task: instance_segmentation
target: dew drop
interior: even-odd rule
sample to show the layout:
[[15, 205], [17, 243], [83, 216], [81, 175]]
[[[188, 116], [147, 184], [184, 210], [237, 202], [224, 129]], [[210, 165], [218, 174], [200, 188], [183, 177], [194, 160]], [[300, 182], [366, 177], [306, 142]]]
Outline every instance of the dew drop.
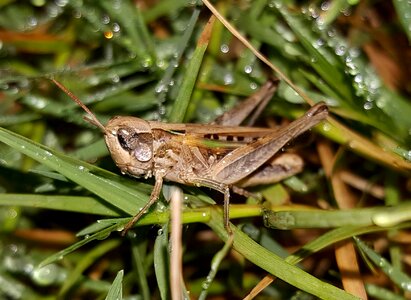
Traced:
[[121, 80], [120, 79], [119, 75], [115, 74], [111, 76], [111, 79], [113, 83], [117, 83]]
[[313, 45], [315, 49], [316, 48], [317, 49], [322, 47], [322, 45], [323, 47], [325, 43], [323, 39], [319, 38], [321, 39], [317, 39], [314, 43]]
[[361, 74], [357, 74], [354, 78], [354, 82], [359, 83], [361, 83], [363, 80], [363, 76]]
[[323, 122], [322, 129], [326, 132], [330, 131], [331, 128], [329, 123], [325, 122], [324, 124]]
[[226, 44], [222, 44], [220, 47], [220, 51], [223, 53], [228, 53], [229, 51], [229, 46]]
[[60, 7], [63, 7], [67, 5], [68, 4], [68, 0], [55, 0], [55, 4]]
[[247, 64], [244, 68], [244, 72], [247, 74], [250, 74], [251, 73], [253, 69], [252, 66], [248, 65]]
[[110, 17], [107, 15], [103, 15], [103, 17], [101, 19], [102, 24], [106, 24], [105, 25], [109, 24], [110, 20]]
[[52, 5], [48, 5], [46, 11], [47, 9], [47, 13], [49, 17], [54, 18], [58, 16], [59, 11], [59, 7], [53, 4]]
[[224, 75], [224, 84], [227, 85], [233, 84], [234, 80], [233, 75], [230, 73], [228, 73]]
[[114, 33], [116, 33], [120, 32], [121, 28], [119, 24], [117, 23], [113, 23], [113, 25], [112, 29]]
[[166, 113], [166, 106], [162, 105], [161, 104], [158, 108], [158, 111], [159, 115], [164, 116]]
[[325, 11], [329, 10], [330, 6], [331, 6], [330, 1], [325, 1], [321, 3], [321, 10]]
[[104, 37], [107, 39], [112, 39], [114, 35], [112, 31], [105, 31], [104, 33]]
[[411, 282], [402, 282], [401, 285], [402, 289], [406, 290], [407, 291], [411, 291]]
[[335, 51], [336, 55], [341, 56], [343, 56], [346, 52], [347, 49], [346, 46], [342, 45], [340, 45], [336, 47]]
[[50, 285], [51, 284], [55, 282], [58, 276], [58, 270], [56, 265], [55, 264], [51, 264], [41, 268], [37, 268], [33, 271], [31, 276], [33, 280], [34, 281], [38, 284], [44, 286]]
[[33, 27], [37, 26], [38, 22], [37, 18], [33, 16], [28, 18], [27, 24], [29, 27]]
[[369, 101], [367, 101], [363, 104], [365, 105], [363, 106], [365, 110], [369, 110], [373, 108], [373, 103]]

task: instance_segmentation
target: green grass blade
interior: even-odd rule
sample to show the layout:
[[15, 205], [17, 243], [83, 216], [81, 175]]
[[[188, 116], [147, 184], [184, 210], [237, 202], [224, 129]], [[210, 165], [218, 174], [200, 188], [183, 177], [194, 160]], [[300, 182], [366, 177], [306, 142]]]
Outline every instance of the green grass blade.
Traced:
[[[261, 246], [238, 229], [231, 224], [233, 230], [234, 238], [233, 248], [251, 262], [284, 281], [296, 287], [320, 298], [325, 299], [345, 300], [352, 299], [359, 299], [340, 289], [320, 280], [289, 263], [265, 248]], [[211, 220], [207, 224], [216, 232], [218, 236], [224, 240], [228, 240], [228, 235], [225, 229], [221, 212], [214, 209], [211, 212]]]
[[409, 43], [411, 43], [411, 20], [410, 16], [411, 10], [410, 4], [408, 1], [400, 0], [394, 0], [393, 3], [400, 22], [406, 35], [407, 35]]
[[298, 210], [280, 211], [276, 212], [267, 210], [264, 213], [265, 224], [267, 227], [283, 229], [302, 228], [327, 228], [347, 226], [366, 226], [377, 225], [383, 227], [393, 226], [401, 222], [409, 221], [411, 218], [411, 202], [404, 202], [399, 205], [392, 207], [378, 207], [357, 209], [332, 211], [316, 210], [296, 211]]
[[211, 33], [213, 23], [211, 20], [206, 25], [200, 37], [195, 50], [187, 68], [184, 78], [177, 97], [169, 117], [169, 122], [175, 123], [182, 122], [186, 113], [192, 93], [201, 65], [205, 52], [207, 48]]
[[411, 277], [401, 270], [397, 268], [393, 267], [391, 263], [379, 254], [367, 246], [359, 238], [355, 238], [356, 243], [360, 250], [364, 252], [370, 260], [384, 272], [396, 285], [406, 292], [411, 292]]
[[121, 212], [105, 203], [101, 199], [92, 197], [72, 196], [50, 195], [24, 194], [12, 194], [7, 193], [3, 194], [0, 194], [0, 206], [11, 206], [32, 207], [57, 210], [62, 211], [66, 211], [89, 214], [93, 214], [107, 216], [120, 216]]
[[118, 272], [117, 275], [114, 280], [106, 297], [105, 300], [121, 300], [123, 299], [122, 294], [122, 283], [124, 272], [123, 270], [122, 270]]
[[148, 196], [123, 184], [122, 181], [127, 181], [126, 179], [84, 162], [78, 160], [39, 144], [3, 128], [0, 128], [0, 141], [17, 150], [50, 168], [55, 170], [69, 179], [75, 182], [94, 193], [98, 196], [105, 200], [111, 205], [130, 215], [134, 215], [148, 200]]
[[154, 246], [154, 266], [157, 282], [158, 287], [160, 292], [161, 299], [165, 300], [169, 298], [170, 293], [169, 278], [169, 262], [168, 257], [169, 259], [168, 250], [168, 223], [161, 228], [157, 237], [156, 238]]
[[[381, 231], [385, 231], [388, 229], [376, 226], [370, 226], [366, 227], [362, 226], [346, 226], [344, 227], [338, 228], [331, 230], [320, 236], [314, 240], [306, 244], [299, 250], [286, 258], [289, 263], [296, 264], [304, 259], [310, 255], [319, 251], [338, 242], [351, 237], [359, 235]], [[400, 225], [395, 227], [395, 229], [405, 228], [409, 228], [411, 225], [411, 223], [403, 223]]]
[[[144, 250], [147, 248], [142, 246], [134, 237], [131, 241], [132, 245], [131, 246], [132, 258], [135, 271], [136, 269], [137, 276], [136, 280], [141, 291], [140, 293], [143, 300], [150, 300], [150, 294], [149, 285], [147, 280], [147, 276], [144, 263], [145, 260], [146, 250], [143, 255], [142, 247]], [[145, 243], [143, 246], [146, 246]]]
[[71, 288], [75, 285], [77, 281], [79, 281], [83, 272], [93, 264], [102, 256], [120, 245], [121, 240], [111, 240], [103, 242], [97, 245], [91, 250], [86, 253], [77, 263], [75, 268], [71, 272], [66, 279], [59, 292], [59, 298], [64, 298]]
[[42, 261], [39, 265], [39, 267], [44, 267], [44, 266], [54, 262], [60, 260], [65, 256], [76, 250], [81, 247], [95, 240], [101, 240], [105, 239], [109, 236], [111, 232], [116, 231], [123, 230], [124, 226], [129, 220], [122, 220], [117, 223], [102, 230], [89, 236], [85, 236], [85, 238], [74, 244], [48, 257]]

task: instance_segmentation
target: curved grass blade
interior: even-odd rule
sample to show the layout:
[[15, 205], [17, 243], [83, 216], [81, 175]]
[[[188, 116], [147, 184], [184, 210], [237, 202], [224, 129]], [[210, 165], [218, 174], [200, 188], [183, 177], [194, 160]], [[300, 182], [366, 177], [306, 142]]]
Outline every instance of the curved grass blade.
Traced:
[[0, 128], [0, 141], [30, 157], [42, 164], [56, 171], [92, 192], [106, 201], [108, 205], [111, 205], [130, 215], [134, 215], [148, 200], [148, 196], [135, 188], [122, 184], [126, 179], [82, 161], [73, 158], [44, 146], [3, 128]]
[[358, 247], [363, 251], [372, 262], [377, 266], [399, 287], [406, 292], [411, 292], [411, 278], [406, 273], [399, 269], [392, 266], [391, 263], [367, 246], [359, 238], [354, 238]]
[[[320, 280], [297, 267], [287, 262], [268, 250], [258, 244], [233, 225], [230, 226], [233, 230], [234, 239], [233, 248], [246, 258], [256, 265], [262, 268], [268, 272], [288, 283], [296, 287], [320, 298], [325, 299], [345, 300], [358, 298], [338, 288]], [[225, 241], [228, 239], [228, 235], [223, 225], [223, 220], [221, 212], [215, 209], [211, 209], [211, 220], [207, 224], [216, 232], [219, 237]]]
[[119, 246], [121, 242], [118, 238], [117, 240], [112, 240], [106, 241], [97, 245], [91, 250], [86, 253], [77, 263], [75, 268], [71, 272], [66, 279], [63, 285], [60, 290], [59, 294], [59, 298], [65, 298], [65, 296], [69, 291], [81, 278], [82, 273], [93, 264], [94, 264], [97, 259], [113, 249]]
[[105, 299], [106, 300], [121, 300], [123, 299], [122, 294], [122, 283], [124, 272], [123, 270], [120, 270], [117, 274], [116, 278], [115, 278]]

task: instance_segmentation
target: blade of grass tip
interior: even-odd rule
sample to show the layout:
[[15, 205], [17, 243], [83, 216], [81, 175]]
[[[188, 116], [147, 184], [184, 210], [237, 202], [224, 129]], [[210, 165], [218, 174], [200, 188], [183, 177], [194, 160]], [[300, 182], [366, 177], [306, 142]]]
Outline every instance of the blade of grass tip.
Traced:
[[202, 290], [200, 295], [198, 299], [201, 300], [205, 300], [207, 296], [208, 292], [208, 289], [212, 283], [217, 273], [219, 267], [224, 258], [225, 258], [231, 249], [232, 245], [232, 239], [229, 239], [224, 245], [222, 249], [215, 254], [212, 260], [210, 271], [202, 285]]
[[81, 278], [82, 273], [99, 259], [99, 258], [120, 245], [122, 241], [118, 239], [116, 240], [111, 240], [100, 243], [93, 248], [82, 256], [76, 263], [75, 269], [73, 269], [65, 280], [58, 294], [58, 298], [63, 299], [65, 298], [65, 296], [69, 291]]
[[386, 228], [400, 224], [403, 222], [410, 221], [411, 217], [411, 201], [405, 201], [398, 205], [393, 207], [386, 206], [343, 210], [339, 210], [329, 211], [316, 209], [296, 210], [278, 211], [268, 210], [264, 211], [264, 220], [267, 227], [279, 229], [310, 228], [327, 228], [349, 226], [370, 226], [375, 225]]
[[203, 58], [209, 42], [212, 31], [214, 20], [214, 15], [208, 21], [198, 41], [197, 46], [190, 61], [186, 71], [185, 75], [175, 102], [172, 108], [169, 119], [170, 122], [175, 123], [182, 122], [186, 113], [192, 93], [201, 65]]
[[394, 0], [393, 2], [396, 12], [404, 31], [406, 34], [408, 38], [410, 45], [411, 43], [411, 19], [409, 15], [410, 13], [410, 6], [409, 2], [401, 0]]
[[[284, 281], [296, 287], [320, 298], [325, 299], [345, 300], [358, 298], [332, 285], [322, 281], [285, 261], [270, 251], [261, 246], [233, 225], [230, 225], [233, 231], [234, 239], [233, 248], [251, 262]], [[211, 227], [222, 240], [226, 241], [229, 237], [225, 228], [221, 212], [216, 209], [211, 209], [211, 218], [207, 225]]]
[[112, 231], [119, 231], [123, 229], [124, 225], [128, 223], [129, 219], [125, 219], [127, 220], [122, 220], [117, 223], [89, 236], [87, 236], [82, 240], [56, 253], [51, 255], [45, 259], [40, 263], [38, 267], [40, 268], [59, 260], [61, 260], [65, 256], [94, 240], [102, 240], [108, 237]]
[[377, 285], [372, 284], [368, 284], [367, 283], [366, 288], [368, 295], [371, 299], [384, 300], [406, 300], [406, 298], [385, 288], [383, 288]]
[[155, 241], [154, 248], [154, 266], [158, 288], [159, 288], [160, 296], [162, 300], [170, 299], [170, 288], [168, 279], [169, 277], [169, 272], [168, 251], [169, 247], [168, 240], [168, 223], [165, 223], [159, 231]]
[[150, 294], [149, 287], [147, 279], [147, 275], [145, 271], [144, 260], [145, 257], [146, 259], [146, 253], [142, 254], [142, 252], [140, 249], [139, 244], [136, 239], [132, 238], [131, 241], [132, 245], [131, 246], [131, 250], [134, 269], [136, 270], [137, 276], [137, 282], [140, 289], [140, 294], [142, 299], [145, 300], [149, 300], [150, 298]]
[[105, 299], [106, 300], [121, 300], [123, 299], [122, 294], [122, 283], [124, 274], [124, 270], [120, 270], [117, 274], [111, 286]]
[[367, 246], [359, 238], [355, 238], [356, 243], [360, 250], [364, 252], [371, 261], [383, 271], [396, 285], [406, 292], [411, 292], [411, 278], [405, 273], [399, 269], [395, 268], [384, 258]]

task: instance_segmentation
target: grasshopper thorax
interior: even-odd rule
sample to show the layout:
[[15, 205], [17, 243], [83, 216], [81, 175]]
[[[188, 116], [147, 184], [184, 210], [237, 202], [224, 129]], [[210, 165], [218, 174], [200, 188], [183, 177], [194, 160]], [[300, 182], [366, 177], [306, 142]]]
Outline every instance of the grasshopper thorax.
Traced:
[[152, 174], [153, 164], [153, 137], [149, 123], [147, 121], [133, 117], [113, 117], [105, 127], [105, 141], [113, 159], [122, 172], [138, 177], [144, 175], [149, 178]]

